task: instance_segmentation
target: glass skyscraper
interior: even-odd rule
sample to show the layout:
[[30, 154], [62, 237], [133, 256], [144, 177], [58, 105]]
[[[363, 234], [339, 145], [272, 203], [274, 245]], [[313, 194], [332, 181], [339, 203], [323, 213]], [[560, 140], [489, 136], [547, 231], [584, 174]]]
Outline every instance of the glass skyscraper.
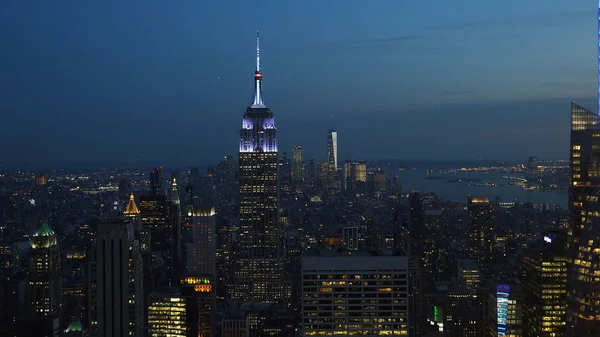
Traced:
[[573, 102], [571, 106], [570, 168], [569, 205], [570, 220], [567, 239], [567, 257], [570, 264], [568, 282], [568, 324], [578, 336], [596, 335], [600, 334], [600, 261], [597, 257], [600, 253], [600, 203], [598, 202], [600, 194], [600, 120], [597, 114], [582, 107]]

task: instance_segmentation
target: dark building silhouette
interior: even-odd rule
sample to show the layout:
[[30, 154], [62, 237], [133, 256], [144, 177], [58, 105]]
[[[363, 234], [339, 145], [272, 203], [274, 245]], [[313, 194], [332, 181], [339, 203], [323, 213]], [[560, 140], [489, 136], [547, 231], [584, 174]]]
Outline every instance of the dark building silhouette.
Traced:
[[94, 263], [90, 271], [91, 275], [90, 318], [90, 330], [92, 336], [110, 336], [114, 337], [137, 336], [143, 336], [144, 324], [143, 262], [139, 247], [139, 242], [135, 235], [135, 223], [124, 218], [106, 220], [99, 226], [93, 255]]
[[492, 244], [494, 236], [494, 224], [495, 220], [493, 207], [487, 198], [479, 198], [468, 196], [467, 206], [468, 216], [468, 247], [471, 257], [479, 262], [481, 268], [482, 274], [487, 275], [490, 271], [492, 255]]
[[162, 194], [162, 167], [158, 167], [154, 169], [153, 169], [150, 174], [150, 188], [152, 195], [155, 195]]

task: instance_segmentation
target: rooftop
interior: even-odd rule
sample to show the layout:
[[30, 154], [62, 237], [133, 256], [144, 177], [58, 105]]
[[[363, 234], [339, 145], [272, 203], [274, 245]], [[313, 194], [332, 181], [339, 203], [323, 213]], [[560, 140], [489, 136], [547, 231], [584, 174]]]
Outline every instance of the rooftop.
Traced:
[[33, 236], [36, 237], [45, 237], [50, 236], [55, 234], [55, 232], [51, 229], [47, 223], [44, 223], [34, 234]]

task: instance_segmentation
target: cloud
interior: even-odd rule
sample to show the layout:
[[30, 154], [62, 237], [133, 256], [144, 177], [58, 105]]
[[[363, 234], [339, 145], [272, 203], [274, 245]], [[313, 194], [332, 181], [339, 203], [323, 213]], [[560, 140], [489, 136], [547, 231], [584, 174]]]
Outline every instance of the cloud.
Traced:
[[[504, 27], [517, 28], [544, 27], [552, 27], [573, 24], [594, 15], [595, 12], [587, 10], [571, 10], [564, 12], [547, 14], [531, 15], [521, 15], [512, 17], [484, 20], [465, 22], [450, 23], [431, 26], [424, 29], [429, 33], [418, 35], [401, 35], [385, 37], [378, 37], [356, 40], [336, 41], [327, 43], [331, 47], [363, 46], [368, 44], [381, 43], [394, 43], [405, 42], [434, 37], [446, 33], [488, 27], [506, 28]], [[485, 32], [485, 30], [479, 30], [479, 32]]]
[[471, 94], [475, 92], [472, 90], [447, 90], [441, 92], [441, 95], [449, 96], [464, 95]]
[[522, 15], [511, 17], [466, 22], [462, 22], [443, 24], [430, 27], [431, 32], [440, 32], [457, 31], [483, 27], [509, 27], [513, 28], [536, 27], [551, 27], [572, 24], [580, 21], [594, 15], [595, 11], [583, 10], [571, 10], [564, 12], [547, 14], [541, 13], [537, 15]]

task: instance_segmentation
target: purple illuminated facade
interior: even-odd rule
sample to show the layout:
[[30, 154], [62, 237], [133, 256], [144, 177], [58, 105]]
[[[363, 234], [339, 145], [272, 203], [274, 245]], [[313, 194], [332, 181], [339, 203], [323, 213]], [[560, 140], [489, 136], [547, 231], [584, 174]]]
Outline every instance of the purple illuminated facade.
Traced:
[[239, 251], [236, 261], [234, 288], [230, 296], [239, 303], [249, 302], [275, 303], [284, 300], [283, 273], [283, 258], [278, 217], [279, 182], [277, 138], [273, 112], [264, 104], [262, 93], [262, 73], [260, 67], [258, 35], [257, 38], [257, 62], [254, 77], [254, 96], [253, 101], [244, 114], [240, 136], [239, 162], [240, 172], [240, 230], [237, 238]]

